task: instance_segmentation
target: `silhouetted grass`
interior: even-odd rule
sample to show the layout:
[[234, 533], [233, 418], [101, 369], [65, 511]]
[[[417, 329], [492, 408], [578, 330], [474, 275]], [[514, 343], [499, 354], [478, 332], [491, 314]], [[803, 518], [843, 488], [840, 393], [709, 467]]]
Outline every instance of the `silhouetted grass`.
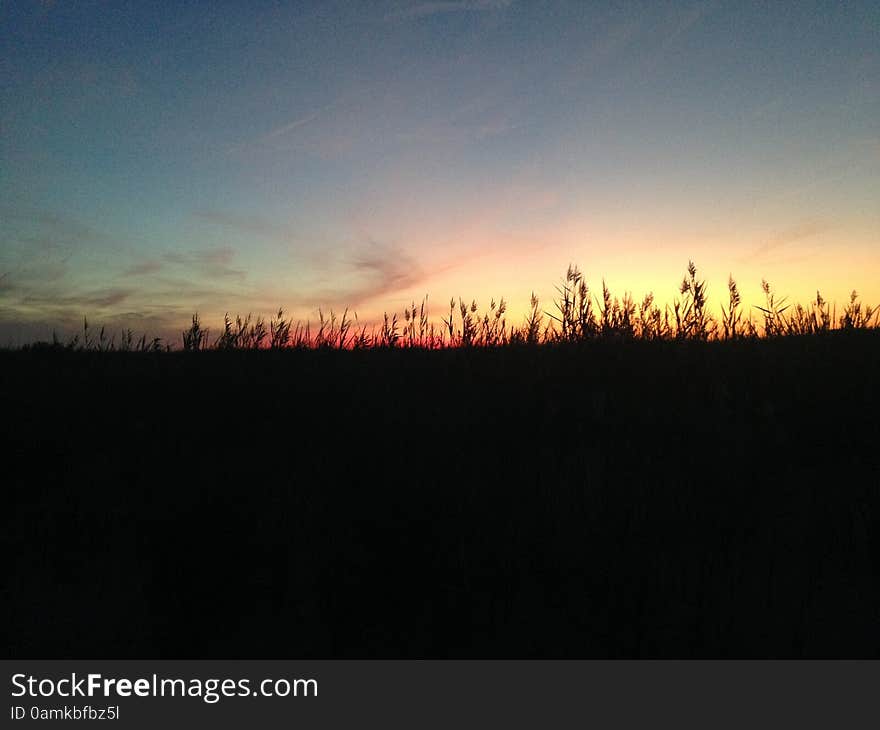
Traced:
[[[734, 277], [728, 279], [728, 302], [720, 304], [720, 319], [710, 313], [708, 287], [691, 261], [674, 300], [661, 310], [650, 292], [636, 305], [630, 292], [615, 297], [603, 280], [601, 298], [593, 296], [579, 268], [570, 265], [550, 311], [543, 310], [533, 293], [528, 314], [520, 325], [506, 321], [507, 302], [491, 300], [488, 311], [480, 313], [477, 301], [450, 300], [449, 314], [436, 323], [429, 321], [426, 296], [418, 307], [414, 302], [400, 314], [384, 312], [381, 324], [372, 327], [359, 323], [357, 315], [345, 310], [340, 318], [332, 309], [327, 315], [319, 309], [317, 323], [285, 317], [282, 307], [267, 324], [261, 316], [225, 314], [222, 332], [212, 341], [197, 312], [193, 315], [190, 327], [181, 334], [182, 350], [235, 349], [407, 348], [434, 349], [461, 347], [495, 347], [516, 344], [555, 344], [605, 338], [647, 340], [693, 340], [704, 341], [819, 334], [836, 329], [868, 329], [880, 327], [880, 307], [862, 305], [855, 290], [838, 318], [817, 290], [817, 299], [808, 306], [786, 304], [786, 298], [779, 299], [767, 281], [761, 281], [766, 301], [745, 311]], [[108, 338], [103, 327], [95, 339], [85, 319], [83, 330], [64, 345], [68, 349], [127, 350], [174, 350], [174, 343], [143, 337], [134, 345], [131, 331], [123, 332], [120, 339]], [[63, 346], [54, 336], [52, 346]], [[763, 322], [755, 322], [755, 313]]]
[[705, 287], [693, 268], [669, 309], [607, 292], [593, 298], [577, 269], [571, 268], [547, 314], [535, 299], [523, 325], [509, 326], [503, 301], [483, 312], [464, 300], [452, 301], [448, 319], [432, 328], [424, 301], [371, 332], [349, 314], [321, 316], [317, 325], [292, 321], [281, 311], [261, 327], [255, 318], [227, 318], [223, 331], [211, 337], [195, 316], [183, 351], [168, 352], [126, 337], [112, 343], [86, 329], [78, 343], [0, 352], [0, 400], [4, 454], [2, 546], [11, 563], [4, 581], [7, 653], [15, 657], [676, 657], [775, 656], [876, 657], [880, 652], [880, 420], [880, 339], [875, 312], [850, 302], [839, 317], [820, 297], [807, 308], [787, 307], [768, 288], [758, 322], [747, 315], [732, 280], [722, 320], [710, 320]]

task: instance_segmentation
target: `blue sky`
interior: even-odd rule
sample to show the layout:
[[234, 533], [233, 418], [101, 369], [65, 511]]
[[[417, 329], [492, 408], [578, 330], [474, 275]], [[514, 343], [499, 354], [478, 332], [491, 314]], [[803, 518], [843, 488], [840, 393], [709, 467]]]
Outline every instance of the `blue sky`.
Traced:
[[214, 322], [226, 312], [269, 312], [281, 305], [305, 319], [321, 307], [354, 307], [368, 319], [428, 293], [438, 305], [456, 295], [482, 300], [505, 295], [519, 312], [533, 289], [547, 299], [569, 262], [579, 263], [595, 286], [606, 276], [614, 289], [671, 296], [689, 257], [706, 273], [719, 299], [731, 271], [755, 304], [762, 275], [791, 297], [806, 300], [820, 287], [827, 298], [842, 300], [853, 287], [876, 300], [880, 292], [880, 11], [878, 3], [690, 2], [610, 3], [468, 0], [356, 3], [108, 3], [59, 1], [7, 3], [0, 12], [0, 124], [0, 342], [17, 342], [72, 328], [84, 315], [95, 321], [173, 336], [195, 310]]

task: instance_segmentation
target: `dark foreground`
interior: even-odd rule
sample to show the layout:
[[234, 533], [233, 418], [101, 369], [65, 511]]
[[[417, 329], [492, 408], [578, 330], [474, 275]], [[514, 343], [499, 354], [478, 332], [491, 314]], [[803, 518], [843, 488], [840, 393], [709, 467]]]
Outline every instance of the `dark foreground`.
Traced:
[[880, 650], [880, 335], [841, 334], [733, 344], [599, 343], [581, 347], [458, 351], [111, 353], [41, 351], [0, 353], [3, 458], [2, 552], [12, 560], [3, 577], [5, 652], [10, 657], [226, 657], [877, 657]]

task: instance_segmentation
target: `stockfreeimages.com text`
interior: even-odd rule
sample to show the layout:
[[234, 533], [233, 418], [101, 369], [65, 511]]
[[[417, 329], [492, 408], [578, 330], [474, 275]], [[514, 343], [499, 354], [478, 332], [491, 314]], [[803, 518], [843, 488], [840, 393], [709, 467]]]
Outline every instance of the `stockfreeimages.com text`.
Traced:
[[190, 697], [199, 698], [208, 703], [218, 702], [221, 698], [244, 697], [316, 697], [318, 692], [318, 683], [316, 679], [276, 679], [268, 678], [252, 683], [250, 679], [213, 678], [207, 679], [192, 678], [188, 679], [159, 677], [155, 674], [148, 678], [128, 678], [106, 677], [96, 673], [81, 675], [75, 673], [59, 678], [40, 678], [19, 673], [12, 676], [12, 697], [87, 697], [102, 696], [106, 698], [125, 697]]

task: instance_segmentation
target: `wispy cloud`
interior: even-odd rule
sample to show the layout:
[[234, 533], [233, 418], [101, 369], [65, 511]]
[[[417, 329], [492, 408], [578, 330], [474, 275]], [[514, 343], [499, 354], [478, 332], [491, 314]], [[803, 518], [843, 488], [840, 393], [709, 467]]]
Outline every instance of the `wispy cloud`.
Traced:
[[385, 294], [408, 289], [426, 278], [425, 274], [414, 258], [398, 247], [380, 244], [371, 240], [369, 245], [354, 256], [351, 263], [353, 271], [365, 280], [364, 286], [357, 294], [362, 301]]
[[218, 248], [170, 252], [165, 255], [164, 260], [170, 263], [187, 267], [194, 269], [198, 273], [211, 278], [232, 278], [243, 280], [246, 276], [246, 272], [240, 269], [231, 268], [231, 264], [235, 256], [235, 251], [229, 247], [218, 247]]
[[29, 292], [42, 291], [66, 278], [71, 268], [70, 259], [96, 245], [106, 245], [110, 240], [108, 236], [72, 217], [47, 210], [33, 209], [14, 210], [0, 209], [0, 215], [3, 221], [3, 230], [0, 234], [0, 267], [4, 272], [0, 297], [21, 296]]
[[113, 307], [125, 301], [135, 294], [137, 290], [131, 289], [111, 288], [64, 295], [40, 293], [32, 293], [23, 295], [18, 303], [23, 306], [46, 308], [54, 310], [62, 309], [80, 312], [92, 309], [100, 309]]
[[264, 142], [286, 134], [317, 119], [323, 111], [327, 110], [330, 107], [324, 107], [315, 110], [307, 115], [280, 126], [260, 137], [258, 141]]
[[337, 100], [323, 106], [314, 109], [255, 138], [232, 145], [225, 150], [228, 155], [250, 147], [261, 146], [290, 134], [298, 129], [306, 126], [318, 119], [324, 114], [339, 105], [341, 101]]
[[4, 225], [3, 242], [8, 254], [10, 250], [31, 255], [42, 252], [68, 256], [81, 249], [99, 243], [107, 243], [111, 240], [108, 235], [74, 217], [48, 210], [34, 209], [15, 210], [2, 208], [0, 212]]
[[762, 258], [771, 253], [795, 243], [819, 236], [832, 228], [828, 222], [819, 220], [808, 220], [774, 234], [750, 253], [746, 258], [751, 259]]
[[694, 27], [697, 26], [704, 17], [715, 9], [717, 3], [713, 2], [699, 2], [682, 9], [677, 9], [672, 21], [672, 28], [661, 45], [664, 50], [669, 48]]
[[124, 270], [122, 274], [124, 276], [138, 276], [152, 274], [160, 271], [165, 267], [161, 261], [149, 260], [131, 266]]
[[322, 267], [326, 269], [323, 275], [325, 282], [332, 281], [331, 285], [324, 283], [311, 288], [307, 296], [301, 298], [296, 304], [311, 304], [322, 303], [335, 306], [348, 306], [357, 307], [381, 297], [406, 292], [441, 271], [443, 267], [432, 267], [430, 274], [410, 253], [397, 245], [378, 241], [370, 237], [366, 243], [340, 261], [333, 262], [329, 260], [312, 262], [315, 268]]
[[69, 268], [66, 262], [36, 258], [21, 260], [15, 268], [6, 272], [3, 279], [4, 285], [0, 286], [0, 294], [15, 291], [19, 291], [42, 285], [52, 284], [61, 280], [67, 275]]
[[210, 210], [197, 210], [192, 213], [193, 218], [214, 225], [223, 227], [238, 232], [284, 243], [288, 243], [294, 238], [290, 226], [273, 222], [262, 217], [236, 214]]
[[436, 0], [432, 1], [420, 2], [387, 15], [386, 20], [410, 19], [426, 17], [443, 13], [464, 12], [474, 12], [500, 10], [507, 8], [512, 4], [513, 0]]

